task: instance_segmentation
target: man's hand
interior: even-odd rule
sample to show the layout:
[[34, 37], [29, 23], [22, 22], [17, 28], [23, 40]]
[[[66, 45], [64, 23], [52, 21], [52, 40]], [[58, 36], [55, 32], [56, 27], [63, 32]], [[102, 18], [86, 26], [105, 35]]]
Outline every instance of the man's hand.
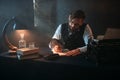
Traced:
[[63, 51], [61, 46], [59, 45], [55, 45], [53, 49], [52, 47], [52, 50], [53, 54], [59, 54], [61, 56], [75, 56], [79, 54], [80, 54], [80, 49], [79, 48], [65, 52], [61, 52]]
[[61, 53], [62, 53], [62, 47], [59, 45], [55, 45], [52, 49], [52, 51], [54, 54]]
[[63, 54], [65, 54], [65, 56], [75, 56], [79, 54], [80, 54], [80, 49], [76, 48], [78, 49], [71, 50]]

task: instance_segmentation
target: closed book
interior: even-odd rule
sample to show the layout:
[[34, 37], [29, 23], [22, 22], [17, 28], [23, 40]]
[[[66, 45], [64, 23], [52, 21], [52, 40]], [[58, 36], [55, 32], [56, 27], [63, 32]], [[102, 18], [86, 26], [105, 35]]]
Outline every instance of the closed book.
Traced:
[[19, 55], [23, 56], [33, 54], [38, 53], [40, 49], [38, 48], [21, 48], [17, 50], [17, 55]]

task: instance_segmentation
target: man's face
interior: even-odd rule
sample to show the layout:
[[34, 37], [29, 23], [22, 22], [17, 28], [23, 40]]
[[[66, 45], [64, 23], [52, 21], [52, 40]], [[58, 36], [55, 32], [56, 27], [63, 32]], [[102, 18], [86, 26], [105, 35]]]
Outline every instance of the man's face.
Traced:
[[75, 18], [70, 20], [69, 21], [69, 25], [71, 30], [74, 30], [72, 31], [77, 30], [81, 25], [82, 27], [83, 22], [84, 24], [84, 19], [80, 18]]

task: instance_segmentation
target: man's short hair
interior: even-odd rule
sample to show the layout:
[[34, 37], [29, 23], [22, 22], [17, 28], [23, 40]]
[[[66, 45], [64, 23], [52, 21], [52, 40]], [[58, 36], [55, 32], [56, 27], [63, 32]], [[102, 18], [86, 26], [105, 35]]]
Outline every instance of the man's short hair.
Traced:
[[70, 19], [79, 18], [85, 19], [85, 17], [86, 17], [84, 12], [81, 10], [77, 10], [70, 13]]

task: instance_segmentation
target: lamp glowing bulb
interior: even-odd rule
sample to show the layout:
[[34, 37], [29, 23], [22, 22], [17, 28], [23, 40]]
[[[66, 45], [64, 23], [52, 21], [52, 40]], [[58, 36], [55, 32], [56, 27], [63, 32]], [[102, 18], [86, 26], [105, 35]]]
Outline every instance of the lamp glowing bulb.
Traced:
[[24, 33], [21, 33], [20, 35], [21, 39], [24, 39]]
[[19, 41], [19, 48], [26, 48], [26, 41], [24, 39], [24, 33], [21, 33], [20, 35], [21, 39]]

